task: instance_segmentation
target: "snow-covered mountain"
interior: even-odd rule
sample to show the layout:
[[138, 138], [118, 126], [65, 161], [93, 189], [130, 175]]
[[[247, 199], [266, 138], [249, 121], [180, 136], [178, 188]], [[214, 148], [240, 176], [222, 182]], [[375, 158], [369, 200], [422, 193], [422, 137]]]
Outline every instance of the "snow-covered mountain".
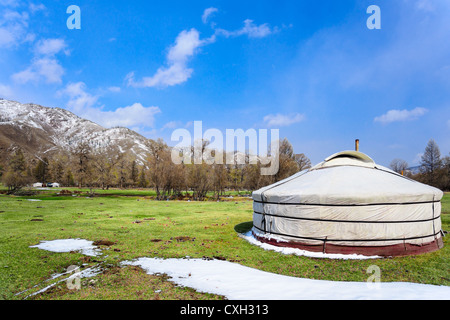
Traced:
[[69, 111], [59, 108], [49, 108], [34, 104], [23, 104], [18, 102], [6, 100], [0, 100], [0, 150], [7, 150], [15, 146], [19, 146], [26, 152], [37, 157], [41, 157], [59, 151], [72, 151], [82, 141], [86, 142], [95, 150], [109, 151], [115, 148], [134, 157], [141, 164], [145, 161], [149, 140], [141, 135], [127, 128], [120, 127], [107, 129], [91, 121], [81, 118]]

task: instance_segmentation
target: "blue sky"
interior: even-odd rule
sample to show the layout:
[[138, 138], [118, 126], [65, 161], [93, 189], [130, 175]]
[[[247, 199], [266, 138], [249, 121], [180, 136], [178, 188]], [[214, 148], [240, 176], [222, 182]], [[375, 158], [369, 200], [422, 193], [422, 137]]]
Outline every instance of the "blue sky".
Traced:
[[[450, 17], [450, 2], [445, 0], [294, 1], [32, 1], [0, 0], [0, 96], [25, 103], [32, 102], [46, 106], [64, 108], [107, 127], [119, 125], [129, 127], [150, 138], [162, 138], [171, 145], [170, 134], [177, 128], [191, 128], [192, 122], [202, 120], [204, 129], [280, 129], [280, 137], [287, 137], [297, 153], [305, 153], [315, 164], [334, 152], [353, 148], [355, 138], [360, 139], [361, 150], [383, 165], [388, 165], [393, 158], [401, 158], [416, 166], [429, 139], [434, 138], [445, 156], [450, 152]], [[371, 4], [381, 8], [381, 30], [369, 30], [365, 23], [370, 16], [366, 11]], [[70, 4], [81, 8], [81, 30], [68, 29], [66, 23], [70, 15], [65, 12]]]

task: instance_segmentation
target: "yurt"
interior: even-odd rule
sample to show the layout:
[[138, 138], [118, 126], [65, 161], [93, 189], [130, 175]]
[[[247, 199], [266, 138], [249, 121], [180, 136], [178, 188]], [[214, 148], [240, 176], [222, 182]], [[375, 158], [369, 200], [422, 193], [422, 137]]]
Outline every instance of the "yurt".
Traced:
[[367, 155], [358, 151], [343, 151], [333, 155], [311, 168], [300, 172], [286, 179], [253, 192], [253, 234], [258, 240], [278, 246], [298, 248], [314, 252], [387, 256], [402, 256], [435, 251], [443, 247], [440, 215], [443, 192], [438, 189], [415, 181], [377, 164]]

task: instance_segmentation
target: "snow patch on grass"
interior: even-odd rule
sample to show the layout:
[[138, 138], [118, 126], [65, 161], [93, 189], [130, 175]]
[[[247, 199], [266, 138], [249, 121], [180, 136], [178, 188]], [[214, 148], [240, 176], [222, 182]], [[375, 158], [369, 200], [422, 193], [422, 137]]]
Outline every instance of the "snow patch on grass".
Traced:
[[123, 262], [122, 265], [132, 265], [141, 267], [149, 274], [166, 274], [172, 278], [168, 280], [179, 285], [189, 287], [201, 292], [207, 292], [224, 296], [231, 300], [352, 300], [381, 299], [394, 300], [398, 299], [411, 300], [447, 299], [450, 295], [450, 287], [399, 282], [387, 283], [345, 282], [307, 279], [281, 275], [262, 271], [227, 261], [217, 260], [140, 258], [133, 261]]
[[[136, 260], [121, 262], [122, 266], [132, 265], [141, 267], [149, 274], [167, 274], [170, 278], [169, 280], [179, 285], [192, 288], [200, 292], [205, 292], [224, 296], [231, 300], [362, 300], [367, 299], [400, 300], [426, 300], [447, 299], [450, 295], [450, 287], [402, 282], [356, 282], [315, 280], [282, 275], [263, 271], [227, 261], [220, 260], [192, 259], [166, 259], [142, 257]], [[101, 254], [100, 250], [90, 241], [82, 239], [64, 239], [60, 240], [44, 241], [33, 247], [54, 252], [62, 252], [79, 251], [83, 254], [93, 256]], [[81, 278], [95, 276], [101, 272], [101, 268], [89, 268], [78, 274]], [[259, 245], [249, 232], [240, 236], [245, 239]], [[288, 254], [297, 254], [284, 250], [289, 248], [265, 248], [265, 244], [260, 244], [267, 250], [274, 250], [279, 249]], [[56, 284], [51, 284], [35, 293], [43, 292]], [[338, 259], [350, 258], [331, 255], [325, 255]], [[57, 275], [54, 279], [62, 275]]]
[[86, 240], [82, 239], [57, 239], [59, 240], [43, 241], [38, 244], [39, 245], [29, 246], [32, 248], [37, 248], [53, 252], [61, 252], [59, 253], [65, 252], [78, 251], [85, 255], [90, 256], [98, 256], [102, 254], [100, 249], [96, 246], [93, 245], [93, 241]]
[[[283, 254], [290, 255], [304, 256], [314, 258], [318, 258], [339, 259], [343, 260], [352, 259], [357, 259], [361, 260], [368, 259], [377, 259], [383, 257], [377, 256], [367, 256], [355, 254], [331, 254], [319, 252], [313, 252], [296, 248], [280, 247], [261, 242], [254, 237], [252, 231], [243, 234], [239, 234], [240, 237], [246, 240], [252, 244], [260, 247], [265, 250], [270, 250], [278, 252]], [[269, 237], [264, 234], [258, 234], [258, 236], [265, 237]], [[276, 236], [270, 236], [270, 238], [277, 240]], [[286, 240], [280, 239], [280, 241], [286, 242]]]

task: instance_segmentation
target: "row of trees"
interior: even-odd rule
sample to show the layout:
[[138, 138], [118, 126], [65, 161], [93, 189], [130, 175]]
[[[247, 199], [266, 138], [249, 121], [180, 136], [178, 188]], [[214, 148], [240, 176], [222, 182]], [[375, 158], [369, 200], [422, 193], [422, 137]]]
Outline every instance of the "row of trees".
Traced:
[[34, 158], [27, 158], [24, 154], [21, 149], [16, 149], [0, 168], [3, 184], [8, 187], [11, 193], [27, 185], [37, 182], [44, 184], [57, 181], [60, 185], [70, 187], [82, 187], [107, 189], [111, 187], [116, 187], [120, 188], [144, 186], [147, 186], [146, 174], [142, 166], [138, 166], [136, 159], [131, 158], [125, 154], [115, 151], [103, 152], [103, 150], [94, 151], [87, 143], [81, 143], [73, 152], [69, 153], [62, 152], [55, 154], [50, 157]]
[[422, 155], [420, 164], [416, 171], [412, 171], [407, 162], [401, 159], [394, 159], [390, 165], [391, 169], [399, 173], [401, 173], [426, 184], [434, 186], [442, 190], [450, 191], [450, 154], [447, 156], [441, 157], [441, 152], [436, 142], [432, 138], [428, 143]]
[[[252, 191], [281, 180], [312, 165], [310, 161], [304, 154], [296, 154], [288, 140], [280, 140], [279, 159], [279, 170], [275, 175], [269, 176], [261, 175], [261, 161], [251, 165], [247, 156], [245, 164], [208, 164], [204, 162], [200, 164], [175, 164], [171, 158], [172, 149], [162, 140], [149, 141], [150, 152], [142, 162], [114, 149], [102, 150], [92, 148], [86, 143], [81, 143], [70, 153], [57, 153], [48, 158], [28, 157], [18, 148], [7, 157], [0, 157], [0, 173], [3, 184], [8, 187], [10, 192], [14, 192], [27, 185], [37, 182], [43, 183], [56, 182], [63, 186], [71, 186], [106, 189], [111, 188], [154, 188], [159, 200], [188, 193], [196, 200], [203, 200], [208, 192], [213, 192], [218, 199], [227, 190], [245, 190]], [[418, 172], [412, 172], [405, 160], [394, 159], [390, 165], [393, 170], [417, 180], [444, 190], [450, 190], [450, 156], [441, 157], [439, 148], [434, 140], [429, 140], [422, 157]], [[207, 148], [209, 143], [205, 142], [202, 148]]]
[[[212, 191], [218, 199], [227, 190], [247, 190], [251, 191], [283, 179], [299, 171], [310, 167], [312, 162], [303, 154], [295, 154], [292, 146], [287, 139], [280, 141], [279, 158], [279, 170], [275, 176], [264, 176], [260, 175], [261, 163], [249, 164], [248, 157], [244, 164], [207, 164], [203, 162], [199, 164], [175, 164], [171, 158], [172, 150], [162, 139], [156, 141], [150, 140], [149, 145], [150, 152], [146, 156], [145, 160], [140, 162], [136, 159], [115, 149], [101, 150], [91, 148], [88, 143], [81, 143], [70, 153], [58, 153], [48, 157], [26, 159], [22, 151], [18, 148], [9, 158], [4, 161], [2, 173], [2, 182], [13, 192], [26, 185], [36, 182], [44, 183], [51, 182], [57, 182], [63, 186], [71, 186], [106, 189], [114, 187], [119, 188], [155, 188], [158, 199], [180, 196], [188, 191], [195, 200], [201, 200], [205, 198], [207, 193]], [[208, 142], [204, 142], [203, 148], [208, 148]]]
[[[213, 191], [215, 196], [218, 198], [228, 189], [237, 190], [247, 190], [251, 191], [281, 180], [286, 178], [299, 171], [310, 167], [312, 162], [303, 154], [294, 154], [292, 146], [287, 139], [280, 141], [279, 156], [279, 171], [274, 175], [261, 175], [261, 161], [254, 164], [249, 163], [248, 155], [246, 155], [245, 164], [217, 164], [219, 163], [208, 164], [204, 161], [200, 164], [175, 164], [171, 159], [171, 155], [172, 149], [165, 144], [162, 140], [152, 142], [150, 146], [151, 151], [148, 160], [149, 170], [147, 175], [149, 183], [156, 191], [158, 199], [162, 199], [172, 195], [178, 196], [183, 191], [192, 191], [193, 198], [197, 200], [203, 200], [209, 191]], [[202, 145], [202, 154], [208, 146], [207, 142]], [[191, 149], [192, 157], [195, 151]], [[225, 153], [223, 163], [225, 163]]]

